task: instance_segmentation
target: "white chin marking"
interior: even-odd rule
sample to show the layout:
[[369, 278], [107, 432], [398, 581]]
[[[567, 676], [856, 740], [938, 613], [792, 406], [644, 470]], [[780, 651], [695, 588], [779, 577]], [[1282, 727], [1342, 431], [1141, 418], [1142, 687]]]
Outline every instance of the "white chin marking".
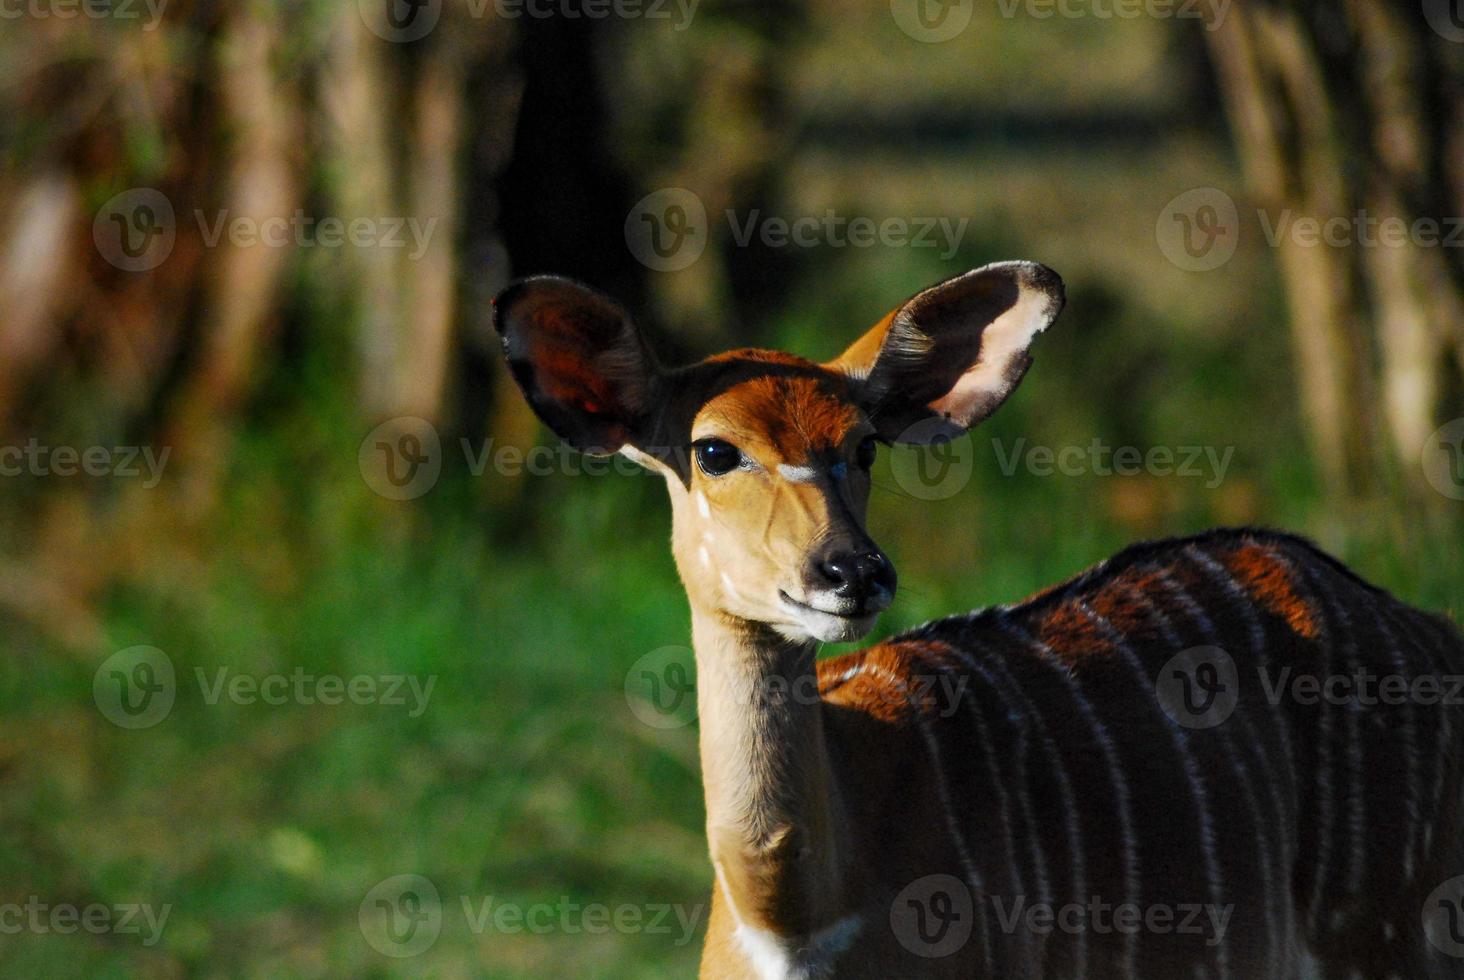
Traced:
[[788, 639], [798, 641], [815, 640], [826, 643], [850, 642], [866, 636], [873, 627], [880, 612], [889, 606], [893, 596], [888, 590], [880, 589], [857, 615], [840, 615], [831, 611], [826, 611], [826, 607], [847, 608], [852, 613], [859, 607], [829, 592], [817, 592], [806, 595], [803, 601], [795, 600], [787, 593], [780, 590], [779, 599], [782, 609], [789, 617], [789, 622], [773, 625], [775, 630]]
[[793, 623], [776, 623], [772, 626], [781, 636], [796, 642], [805, 642], [812, 640], [827, 643], [852, 642], [868, 634], [878, 618], [878, 612], [859, 617], [839, 616], [804, 607], [788, 610], [794, 619]]

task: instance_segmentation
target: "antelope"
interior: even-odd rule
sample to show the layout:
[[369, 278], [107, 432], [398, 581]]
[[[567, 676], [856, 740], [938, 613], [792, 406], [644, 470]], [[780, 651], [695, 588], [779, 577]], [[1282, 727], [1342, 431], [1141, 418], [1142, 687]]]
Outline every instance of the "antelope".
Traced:
[[[674, 558], [690, 604], [712, 894], [702, 978], [943, 977], [1018, 978], [1439, 978], [1464, 976], [1464, 838], [1461, 832], [1461, 698], [1442, 696], [1464, 672], [1464, 641], [1448, 619], [1403, 605], [1303, 539], [1280, 532], [1241, 528], [1137, 545], [1027, 600], [937, 621], [855, 653], [818, 661], [816, 644], [861, 639], [896, 595], [896, 571], [863, 526], [878, 444], [939, 441], [966, 433], [1009, 397], [1031, 364], [1030, 347], [1066, 304], [1062, 279], [1037, 263], [1001, 262], [973, 270], [916, 293], [827, 364], [768, 350], [740, 349], [675, 369], [661, 365], [626, 310], [599, 292], [564, 277], [520, 279], [495, 299], [495, 318], [512, 376], [543, 423], [583, 453], [621, 453], [665, 477], [672, 504]], [[1407, 687], [1403, 698], [1366, 697], [1350, 688], [1371, 677]]]

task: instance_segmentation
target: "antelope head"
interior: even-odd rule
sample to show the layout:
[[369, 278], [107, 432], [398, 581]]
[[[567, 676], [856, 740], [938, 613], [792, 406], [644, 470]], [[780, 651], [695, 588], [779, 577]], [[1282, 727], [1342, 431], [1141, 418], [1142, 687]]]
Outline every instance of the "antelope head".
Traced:
[[895, 569], [864, 528], [872, 465], [880, 442], [934, 443], [959, 435], [992, 413], [1014, 389], [1030, 364], [1029, 347], [1064, 306], [1063, 284], [1054, 272], [1032, 262], [1007, 262], [985, 266], [927, 288], [890, 312], [835, 360], [821, 364], [781, 352], [743, 348], [676, 369], [661, 365], [626, 311], [611, 299], [577, 282], [554, 276], [531, 277], [511, 285], [496, 300], [495, 318], [513, 376], [539, 417], [563, 439], [587, 454], [621, 453], [665, 476], [673, 507], [673, 551], [693, 608], [747, 623], [766, 625], [792, 641], [846, 642], [865, 635], [896, 593]]

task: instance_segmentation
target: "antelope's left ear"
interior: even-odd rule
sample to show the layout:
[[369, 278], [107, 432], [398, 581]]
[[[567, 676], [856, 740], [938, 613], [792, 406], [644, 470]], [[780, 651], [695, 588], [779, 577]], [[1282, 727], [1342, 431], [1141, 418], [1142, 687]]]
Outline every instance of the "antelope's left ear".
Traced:
[[1064, 282], [1050, 268], [1031, 262], [1016, 261], [991, 264], [937, 284], [916, 295], [886, 317], [828, 366], [855, 379], [862, 401], [881, 436], [890, 440], [923, 443], [941, 441], [961, 434], [990, 415], [1010, 395], [1032, 362], [1028, 351], [1035, 338], [1057, 317], [1065, 302]]
[[641, 447], [649, 430], [653, 392], [659, 372], [656, 363], [629, 314], [616, 302], [583, 284], [559, 276], [537, 276], [513, 283], [495, 298], [494, 324], [501, 336], [510, 371], [536, 414], [558, 435], [580, 451], [607, 456], [628, 446]]

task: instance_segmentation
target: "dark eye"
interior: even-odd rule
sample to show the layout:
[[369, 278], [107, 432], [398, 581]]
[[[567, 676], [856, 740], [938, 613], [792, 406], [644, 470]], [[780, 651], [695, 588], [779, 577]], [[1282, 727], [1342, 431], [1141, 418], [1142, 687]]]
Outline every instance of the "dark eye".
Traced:
[[856, 463], [861, 469], [868, 470], [873, 466], [877, 452], [877, 440], [872, 436], [867, 436], [860, 442], [856, 450]]
[[706, 475], [714, 477], [724, 475], [737, 467], [742, 461], [741, 453], [736, 447], [725, 441], [718, 439], [707, 439], [694, 444], [694, 452], [699, 466]]

